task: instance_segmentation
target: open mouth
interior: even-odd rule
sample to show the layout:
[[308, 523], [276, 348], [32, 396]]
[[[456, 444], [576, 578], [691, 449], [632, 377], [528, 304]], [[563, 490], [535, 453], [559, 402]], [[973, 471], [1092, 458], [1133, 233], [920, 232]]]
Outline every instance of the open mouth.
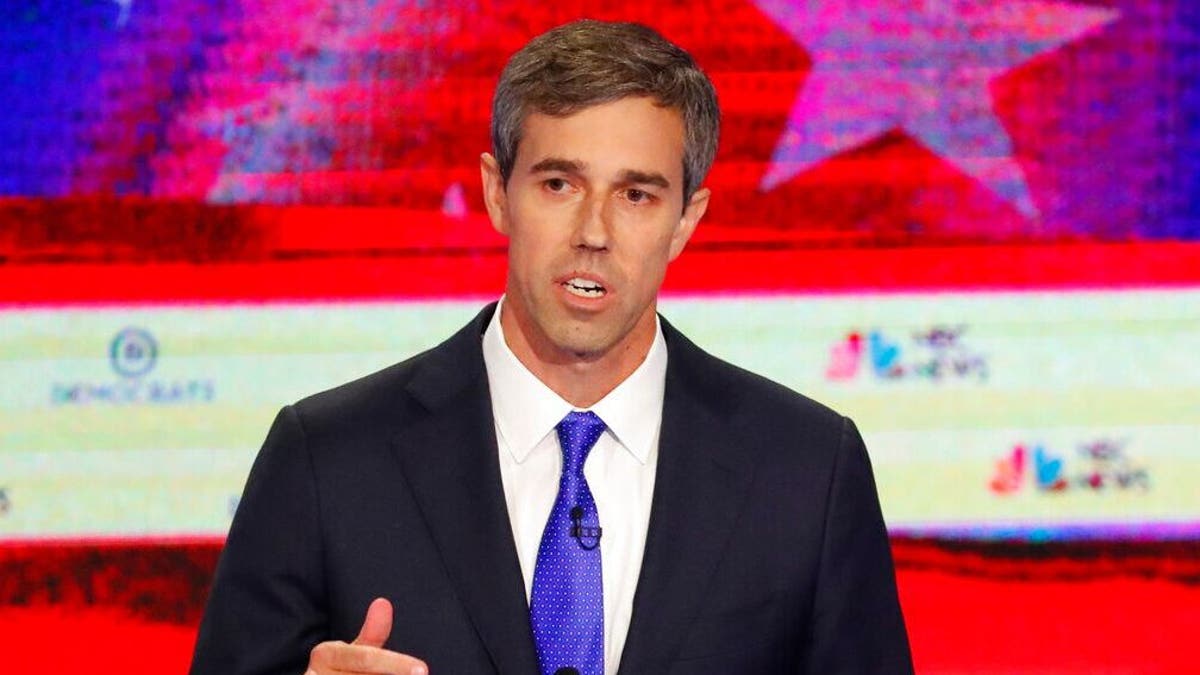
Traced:
[[573, 295], [585, 298], [598, 298], [603, 297], [606, 293], [606, 289], [600, 283], [590, 280], [576, 277], [567, 280], [562, 284], [565, 289]]

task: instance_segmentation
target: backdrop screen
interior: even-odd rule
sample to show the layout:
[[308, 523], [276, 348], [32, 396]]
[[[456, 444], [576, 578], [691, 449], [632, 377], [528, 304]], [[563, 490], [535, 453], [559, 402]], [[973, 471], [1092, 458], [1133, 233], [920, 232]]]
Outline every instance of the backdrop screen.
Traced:
[[[441, 341], [503, 290], [506, 243], [485, 218], [478, 184], [495, 80], [509, 55], [539, 31], [580, 16], [642, 20], [690, 50], [715, 83], [724, 113], [710, 209], [688, 249], [669, 271], [660, 312], [707, 350], [831, 405], [855, 419], [867, 440], [889, 529], [897, 541], [938, 541], [942, 547], [1008, 541], [1028, 547], [1091, 542], [1183, 545], [1200, 576], [1200, 452], [1200, 18], [1191, 0], [925, 0], [706, 0], [689, 4], [272, 0], [16, 0], [0, 11], [0, 478], [0, 562], [106, 542], [212, 542], [219, 548], [253, 458], [278, 407], [407, 357]], [[0, 583], [0, 602], [20, 605], [30, 598]], [[193, 622], [203, 595], [178, 616]]]

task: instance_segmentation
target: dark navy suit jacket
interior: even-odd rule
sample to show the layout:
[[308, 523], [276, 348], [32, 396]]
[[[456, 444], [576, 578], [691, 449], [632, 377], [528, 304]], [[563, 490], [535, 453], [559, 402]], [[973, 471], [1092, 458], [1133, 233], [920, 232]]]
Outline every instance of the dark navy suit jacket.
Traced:
[[[386, 597], [395, 605], [395, 623], [386, 647], [425, 659], [434, 675], [532, 675], [538, 671], [523, 583], [502, 489], [481, 337], [494, 309], [493, 304], [444, 344], [402, 363], [281, 410], [251, 471], [217, 569], [191, 668], [194, 675], [302, 674], [311, 648], [323, 639], [353, 640], [374, 597]], [[886, 533], [864, 444], [851, 421], [793, 391], [709, 356], [663, 321], [668, 361], [657, 476], [645, 549], [620, 674], [910, 673], [911, 660]]]

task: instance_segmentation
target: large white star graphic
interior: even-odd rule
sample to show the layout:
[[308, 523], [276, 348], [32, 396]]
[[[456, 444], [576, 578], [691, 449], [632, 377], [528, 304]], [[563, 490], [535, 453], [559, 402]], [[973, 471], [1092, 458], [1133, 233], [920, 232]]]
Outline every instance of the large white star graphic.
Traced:
[[119, 13], [116, 24], [119, 27], [124, 27], [129, 20], [131, 8], [132, 8], [133, 0], [112, 0], [119, 8]]
[[1118, 18], [1116, 10], [1054, 2], [1010, 0], [755, 0], [760, 9], [809, 52], [813, 67], [796, 99], [760, 188], [767, 191], [831, 156], [899, 129], [983, 184], [1031, 218], [1039, 215], [1022, 169], [1013, 156], [1013, 142], [995, 114], [989, 84], [997, 76], [1041, 54], [1048, 52]]

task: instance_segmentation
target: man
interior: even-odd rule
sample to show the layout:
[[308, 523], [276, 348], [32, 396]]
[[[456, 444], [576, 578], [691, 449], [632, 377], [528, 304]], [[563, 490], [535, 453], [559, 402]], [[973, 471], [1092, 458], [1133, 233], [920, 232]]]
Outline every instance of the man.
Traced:
[[500, 79], [493, 107], [493, 155], [481, 157], [484, 197], [491, 221], [509, 240], [507, 283], [502, 300], [440, 346], [386, 370], [283, 408], [253, 468], [221, 559], [198, 641], [192, 673], [585, 673], [905, 673], [912, 669], [886, 536], [865, 448], [852, 422], [798, 394], [708, 356], [658, 317], [655, 302], [669, 262], [680, 254], [706, 209], [710, 192], [700, 186], [715, 154], [719, 114], [712, 85], [687, 54], [645, 26], [580, 21], [539, 36], [512, 58]]

